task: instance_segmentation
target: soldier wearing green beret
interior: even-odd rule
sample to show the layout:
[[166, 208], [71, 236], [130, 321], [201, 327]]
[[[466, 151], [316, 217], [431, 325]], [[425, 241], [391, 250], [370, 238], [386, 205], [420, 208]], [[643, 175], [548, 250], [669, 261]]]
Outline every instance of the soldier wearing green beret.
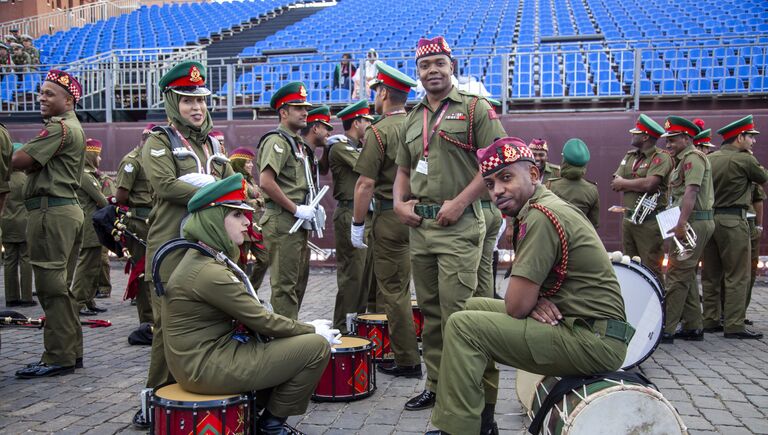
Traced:
[[[38, 305], [33, 299], [32, 290], [32, 267], [30, 263], [26, 238], [26, 231], [28, 214], [24, 206], [22, 193], [27, 177], [23, 171], [13, 170], [10, 174], [10, 178], [8, 186], [9, 191], [6, 197], [0, 220], [0, 227], [2, 231], [5, 295], [7, 307], [21, 306], [25, 307]], [[13, 143], [14, 152], [22, 147], [22, 143]], [[4, 138], [4, 128], [0, 126], [0, 138]], [[7, 162], [10, 170], [10, 157]]]
[[259, 145], [258, 167], [260, 172], [260, 185], [264, 193], [266, 211], [260, 221], [269, 258], [271, 301], [276, 313], [297, 320], [306, 287], [305, 277], [308, 273], [308, 230], [304, 224], [293, 234], [288, 231], [298, 219], [312, 220], [315, 215], [315, 209], [309, 205], [309, 185], [312, 180], [310, 156], [311, 150], [298, 133], [307, 125], [308, 108], [311, 104], [306, 101], [306, 88], [302, 82], [292, 82], [281, 87], [272, 97], [269, 105], [278, 112], [280, 123], [278, 128], [261, 137]]
[[711, 129], [707, 129], [701, 131], [693, 140], [695, 148], [706, 155], [707, 155], [714, 151], [714, 146], [711, 142]]
[[[98, 287], [98, 283], [102, 265], [101, 260], [103, 248], [97, 236], [93, 225], [83, 225], [83, 236], [72, 289], [79, 306], [79, 315], [84, 316], [94, 316], [107, 310], [97, 306], [94, 300]], [[100, 183], [97, 177], [98, 167], [101, 159], [100, 155], [102, 145], [100, 141], [88, 137], [86, 144], [85, 168], [78, 191], [78, 198], [87, 223], [92, 222], [93, 214], [98, 210], [108, 205], [107, 199], [100, 189]]]
[[374, 212], [371, 222], [370, 247], [373, 251], [374, 274], [384, 311], [388, 321], [391, 347], [394, 354], [394, 364], [388, 365], [378, 364], [378, 370], [394, 376], [421, 377], [422, 372], [413, 320], [410, 289], [411, 269], [409, 250], [409, 227], [400, 222], [394, 212], [392, 191], [397, 169], [395, 162], [406, 119], [405, 105], [410, 89], [416, 86], [416, 82], [401, 72], [378, 60], [377, 65], [377, 76], [370, 86], [376, 93], [375, 111], [383, 116], [366, 130], [362, 150], [354, 168], [359, 175], [355, 186], [354, 199], [354, 213], [351, 229], [352, 246], [365, 247], [363, 226], [355, 223], [364, 223], [368, 214], [368, 204], [375, 198]]
[[[214, 126], [207, 108], [206, 98], [211, 92], [205, 87], [206, 69], [201, 63], [194, 61], [184, 61], [175, 66], [160, 79], [159, 84], [165, 103], [165, 111], [169, 121], [168, 126], [154, 128], [142, 150], [142, 163], [147, 173], [151, 189], [154, 193], [152, 211], [149, 216], [145, 268], [145, 280], [152, 282], [152, 259], [160, 246], [170, 240], [179, 237], [181, 224], [186, 212], [187, 203], [199, 188], [216, 180], [234, 174], [219, 142], [209, 134]], [[151, 292], [154, 321], [152, 348], [146, 388], [155, 388], [173, 379], [165, 361], [161, 308], [162, 298]], [[167, 257], [159, 270], [161, 282], [165, 284], [183, 256], [180, 252], [174, 252]], [[134, 424], [140, 427], [146, 424], [140, 409], [134, 417]]]
[[[760, 164], [751, 152], [758, 133], [751, 114], [718, 130], [724, 141], [719, 149], [708, 156], [711, 163], [715, 197], [714, 206], [715, 231], [712, 240], [704, 251], [702, 259], [702, 275], [704, 318], [704, 332], [713, 332], [724, 330], [725, 338], [760, 339], [764, 334], [745, 328], [746, 294], [750, 283], [749, 260], [750, 256], [749, 227], [746, 217], [747, 210], [752, 201], [752, 183], [765, 184], [768, 180], [768, 172]], [[724, 292], [724, 303], [722, 309], [725, 324], [720, 325], [721, 305], [720, 291]]]
[[[643, 264], [651, 270], [660, 280], [664, 279], [661, 268], [664, 255], [663, 242], [655, 215], [666, 208], [669, 177], [673, 168], [673, 160], [669, 153], [656, 145], [658, 140], [664, 132], [663, 128], [647, 115], [641, 114], [637, 120], [634, 128], [630, 130], [632, 149], [625, 154], [611, 182], [612, 189], [623, 193], [624, 219], [622, 223], [622, 240], [624, 253], [632, 257], [639, 256]], [[649, 207], [645, 219], [639, 218], [644, 206], [639, 202], [644, 194], [646, 199], [645, 207]], [[655, 204], [649, 200], [655, 195]]]
[[[371, 257], [373, 250], [364, 248], [361, 243], [360, 249], [355, 249], [350, 236], [350, 228], [354, 223], [364, 234], [367, 221], [370, 225], [370, 213], [366, 214], [360, 222], [354, 222], [353, 217], [354, 191], [359, 174], [353, 170], [359, 157], [366, 128], [371, 125], [372, 118], [367, 100], [361, 100], [346, 107], [336, 115], [343, 123], [344, 133], [330, 137], [328, 141], [328, 158], [330, 170], [333, 175], [333, 194], [338, 203], [333, 216], [334, 225], [337, 269], [337, 293], [333, 319], [335, 328], [346, 331], [345, 321], [348, 314], [365, 313], [372, 276]], [[364, 244], [369, 239], [363, 235]]]
[[[118, 205], [128, 208], [124, 222], [128, 230], [146, 242], [149, 228], [147, 221], [152, 209], [152, 194], [147, 171], [143, 164], [142, 154], [143, 148], [152, 131], [154, 124], [150, 124], [144, 128], [139, 145], [124, 156], [118, 166], [115, 198]], [[130, 274], [128, 287], [136, 289], [135, 298], [139, 323], [153, 323], [153, 317], [150, 290], [150, 284], [137, 272]], [[145, 265], [146, 246], [130, 236], [125, 238], [126, 247], [130, 254], [131, 269], [138, 268], [143, 272]]]
[[76, 192], [80, 184], [85, 162], [85, 135], [73, 108], [82, 94], [81, 84], [69, 73], [58, 70], [50, 70], [42, 84], [39, 99], [45, 126], [36, 136], [13, 154], [12, 163], [14, 170], [26, 171], [28, 179], [24, 187], [24, 205], [28, 212], [26, 240], [35, 241], [30, 247], [29, 254], [33, 269], [38, 298], [46, 316], [43, 338], [45, 350], [39, 363], [31, 364], [15, 373], [21, 378], [38, 378], [73, 373], [76, 367], [82, 367], [82, 332], [78, 316], [77, 303], [68, 285], [68, 264], [79, 252], [84, 216], [78, 201]]
[[677, 336], [686, 340], [702, 341], [702, 319], [696, 271], [702, 253], [714, 230], [714, 226], [712, 206], [714, 201], [711, 166], [707, 157], [693, 147], [693, 139], [700, 131], [699, 127], [689, 120], [676, 116], [669, 116], [664, 123], [665, 132], [661, 137], [666, 139], [666, 144], [672, 155], [676, 164], [670, 178], [671, 207], [680, 207], [680, 216], [675, 227], [669, 231], [679, 242], [686, 244], [688, 224], [696, 237], [696, 245], [686, 257], [679, 257], [678, 249], [674, 243], [670, 253], [666, 279], [665, 308], [666, 312], [664, 331], [661, 339], [662, 343], [672, 343], [678, 323], [683, 320], [683, 332]]
[[[330, 344], [342, 343], [335, 337], [339, 331], [328, 328], [330, 321], [320, 319], [306, 324], [273, 312], [259, 301], [245, 274], [236, 264], [251, 222], [246, 213], [255, 211], [247, 203], [244, 180], [240, 173], [201, 188], [190, 200], [188, 206], [190, 217], [183, 230], [183, 235], [189, 242], [201, 245], [208, 254], [193, 249], [181, 250], [184, 256], [168, 280], [162, 306], [166, 339], [165, 348], [171, 373], [183, 389], [195, 393], [212, 395], [256, 392], [256, 403], [265, 410], [258, 418], [259, 434], [287, 434], [284, 425], [287, 417], [304, 413], [314, 390], [329, 361]], [[236, 322], [245, 327], [243, 333], [232, 327]], [[213, 257], [218, 254], [224, 256], [225, 262]], [[261, 337], [274, 337], [266, 343]]]
[[[480, 203], [481, 195], [486, 193], [477, 169], [477, 158], [474, 151], [506, 135], [497, 113], [485, 99], [458, 90], [450, 83], [453, 71], [450, 48], [443, 37], [419, 40], [416, 52], [417, 71], [427, 95], [407, 116], [396, 161], [398, 168], [393, 190], [395, 212], [401, 221], [410, 227], [410, 248], [413, 276], [418, 304], [424, 314], [423, 353], [428, 376], [425, 390], [405, 404], [407, 410], [425, 409], [433, 406], [438, 385], [443, 339], [442, 332], [451, 314], [462, 309], [466, 300], [476, 292], [478, 287], [478, 271], [487, 234], [483, 208]], [[496, 383], [492, 382], [488, 388], [495, 388]]]
[[524, 370], [551, 376], [581, 376], [617, 370], [621, 366], [634, 330], [626, 321], [624, 304], [616, 276], [598, 235], [581, 212], [542, 186], [532, 151], [518, 138], [503, 137], [478, 153], [479, 165], [487, 189], [505, 214], [516, 219], [518, 227], [515, 248], [516, 255], [504, 301], [487, 298], [470, 298], [462, 311], [452, 314], [445, 327], [444, 354], [440, 370], [440, 386], [431, 422], [439, 429], [426, 434], [498, 434], [492, 407], [486, 404], [496, 402], [497, 390], [489, 387], [489, 381], [498, 378], [497, 362]]
[[595, 228], [599, 227], [599, 193], [595, 182], [583, 178], [586, 172], [586, 166], [590, 159], [589, 149], [583, 141], [577, 138], [567, 140], [563, 148], [563, 162], [560, 173], [561, 177], [552, 178], [545, 184], [552, 192], [584, 213]]

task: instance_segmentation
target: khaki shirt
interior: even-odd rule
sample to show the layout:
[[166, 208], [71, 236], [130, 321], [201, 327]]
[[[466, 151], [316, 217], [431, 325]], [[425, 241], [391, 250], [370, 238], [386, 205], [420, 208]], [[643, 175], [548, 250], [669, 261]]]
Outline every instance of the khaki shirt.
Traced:
[[101, 188], [101, 184], [93, 172], [87, 171], [83, 173], [80, 187], [77, 192], [80, 205], [83, 209], [84, 219], [82, 244], [82, 248], [91, 248], [101, 246], [97, 236], [93, 225], [91, 224], [93, 215], [97, 210], [108, 205], [106, 198], [102, 193]]
[[[278, 134], [272, 134], [259, 146], [258, 163], [259, 172], [263, 172], [268, 167], [272, 169], [276, 175], [275, 181], [283, 193], [293, 202], [299, 204], [304, 202], [309, 190], [307, 182], [305, 167], [302, 159], [295, 155], [289, 142]], [[282, 125], [277, 128], [295, 139], [297, 147], [303, 147], [304, 156], [307, 156], [307, 147], [300, 136], [287, 130]], [[271, 202], [271, 198], [265, 193], [265, 202]]]
[[11, 176], [11, 160], [13, 152], [13, 144], [7, 129], [0, 123], [0, 194], [9, 192], [9, 184]]
[[354, 193], [355, 185], [359, 176], [354, 170], [354, 168], [360, 154], [360, 150], [347, 137], [346, 140], [342, 140], [333, 144], [330, 148], [329, 153], [329, 167], [333, 176], [333, 198], [340, 201], [349, 201], [354, 200]]
[[576, 173], [580, 173], [580, 177], [558, 178], [551, 178], [547, 183], [547, 188], [559, 197], [569, 203], [573, 205], [585, 215], [595, 228], [599, 228], [599, 209], [600, 209], [598, 188], [595, 182], [582, 178], [585, 172], [585, 168], [563, 166], [561, 173], [564, 175], [569, 172]]
[[[427, 113], [427, 137], [432, 130], [438, 116], [429, 106], [426, 97], [409, 112], [406, 119], [403, 138], [403, 146], [399, 148], [396, 161], [398, 166], [410, 168], [410, 183], [411, 193], [422, 202], [440, 204], [457, 196], [464, 190], [478, 173], [479, 167], [475, 152], [465, 150], [441, 136], [466, 144], [468, 140], [469, 130], [470, 105], [476, 96], [458, 90], [454, 87], [438, 108], [438, 113], [442, 110], [443, 104], [448, 104], [445, 114], [428, 143], [428, 169], [426, 175], [416, 169], [424, 156], [423, 133], [423, 118], [425, 109]], [[474, 111], [473, 146], [479, 148], [488, 146], [497, 138], [507, 136], [496, 112], [484, 98], [479, 98]]]
[[25, 47], [24, 46], [23, 51], [28, 54], [31, 64], [40, 64], [40, 54], [39, 50], [35, 47], [33, 46], [29, 46], [31, 47]]
[[[151, 188], [154, 193], [152, 209], [149, 219], [149, 230], [147, 238], [146, 267], [145, 280], [152, 281], [152, 260], [158, 248], [171, 239], [182, 237], [180, 225], [182, 220], [187, 213], [187, 203], [199, 188], [177, 179], [183, 175], [197, 172], [197, 165], [193, 157], [177, 158], [172, 153], [170, 140], [163, 132], [153, 131], [142, 148], [142, 165], [148, 176]], [[175, 266], [181, 258], [181, 253], [175, 252], [167, 257], [160, 270], [162, 282], [167, 282]], [[212, 162], [212, 175], [217, 179], [225, 178], [235, 173], [228, 163]], [[204, 166], [206, 161], [203, 145], [195, 143], [189, 143]], [[211, 155], [219, 150], [213, 149], [209, 139], [204, 145]]]
[[37, 136], [25, 144], [21, 149], [31, 156], [39, 164], [27, 171], [28, 179], [24, 191], [24, 199], [47, 196], [73, 199], [77, 197], [77, 190], [80, 184], [85, 162], [85, 134], [74, 111], [69, 111], [59, 116], [50, 117], [46, 120], [45, 127], [39, 132]]
[[23, 203], [22, 190], [27, 178], [23, 171], [15, 171], [11, 174], [10, 181], [10, 191], [7, 197], [0, 221], [0, 227], [2, 230], [2, 241], [5, 243], [19, 243], [26, 242], [26, 232], [28, 213]]
[[760, 184], [753, 183], [751, 187], [752, 192], [751, 195], [751, 201], [748, 208], [748, 212], [755, 213], [755, 209], [754, 204], [756, 202], [763, 201], [767, 198], [764, 190]]
[[[355, 165], [355, 172], [376, 181], [374, 195], [376, 199], [393, 201], [393, 185], [397, 171], [397, 166], [395, 162], [399, 148], [402, 146], [402, 140], [406, 117], [405, 112], [382, 117], [365, 131], [364, 145]], [[378, 141], [374, 128], [382, 142]]]
[[730, 144], [722, 146], [719, 150], [712, 153], [707, 156], [711, 165], [714, 190], [714, 208], [742, 208], [747, 209], [752, 203], [752, 183], [764, 184], [768, 179], [768, 173], [751, 153], [745, 150], [739, 150]]
[[[661, 181], [659, 185], [659, 190], [660, 194], [657, 203], [656, 210], [664, 210], [667, 206], [668, 185], [671, 172], [673, 168], [673, 160], [670, 154], [655, 146], [646, 150], [633, 149], [626, 153], [614, 175], [630, 180], [655, 176], [661, 177]], [[623, 191], [623, 205], [626, 210], [630, 211], [634, 210], [636, 203], [643, 193], [632, 191]]]
[[142, 164], [142, 156], [141, 149], [135, 148], [123, 157], [119, 165], [117, 174], [116, 187], [125, 189], [129, 192], [128, 203], [129, 207], [133, 208], [137, 207], [148, 208], [152, 208], [152, 192], [147, 173]]
[[697, 150], [691, 145], [685, 149], [675, 157], [677, 164], [670, 176], [671, 207], [680, 206], [687, 186], [692, 185], [698, 186], [699, 190], [694, 207], [695, 211], [705, 211], [712, 210], [714, 199], [711, 166], [707, 156]]
[[613, 267], [595, 230], [579, 210], [559, 198], [540, 184], [534, 194], [518, 215], [519, 223], [515, 257], [510, 275], [524, 277], [541, 286], [541, 294], [551, 289], [557, 279], [553, 269], [561, 260], [561, 242], [555, 227], [546, 215], [539, 210], [532, 208], [529, 204], [540, 203], [552, 212], [564, 230], [568, 246], [568, 261], [565, 279], [559, 291], [548, 298], [558, 307], [564, 317], [574, 317], [586, 319], [613, 319], [626, 321], [623, 299]]
[[560, 166], [553, 164], [549, 162], [546, 162], [544, 167], [542, 180], [542, 184], [545, 183], [552, 178], [560, 177]]
[[268, 375], [253, 372], [254, 353], [263, 349], [253, 337], [248, 343], [242, 343], [232, 338], [235, 332], [233, 320], [237, 320], [251, 331], [267, 336], [279, 338], [314, 333], [314, 326], [270, 312], [246, 291], [245, 286], [229, 268], [195, 250], [187, 250], [178, 266], [168, 281], [162, 307], [163, 331], [167, 361], [170, 370], [181, 383], [196, 383], [203, 389], [219, 391], [229, 389], [236, 393], [238, 385], [230, 385], [234, 379]]

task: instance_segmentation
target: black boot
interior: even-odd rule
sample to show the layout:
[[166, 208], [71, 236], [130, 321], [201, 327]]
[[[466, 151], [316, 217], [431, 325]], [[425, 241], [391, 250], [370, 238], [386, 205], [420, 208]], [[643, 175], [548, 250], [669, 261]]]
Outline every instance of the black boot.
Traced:
[[486, 404], [481, 414], [481, 426], [480, 435], [499, 435], [498, 427], [494, 419], [495, 409], [495, 404]]
[[259, 433], [263, 435], [304, 435], [303, 433], [285, 423], [288, 417], [279, 417], [272, 415], [269, 411], [265, 409], [259, 419], [258, 426], [260, 432]]

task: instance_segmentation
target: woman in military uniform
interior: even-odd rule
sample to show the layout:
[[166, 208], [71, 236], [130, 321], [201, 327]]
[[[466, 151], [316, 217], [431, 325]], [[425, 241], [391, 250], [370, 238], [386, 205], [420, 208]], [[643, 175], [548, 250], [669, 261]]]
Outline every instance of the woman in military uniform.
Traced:
[[[336, 343], [337, 330], [330, 329], [330, 320], [317, 320], [308, 324], [279, 315], [262, 305], [239, 277], [244, 276], [235, 264], [239, 256], [239, 247], [248, 235], [249, 219], [244, 214], [255, 210], [246, 204], [245, 185], [242, 175], [237, 174], [203, 187], [190, 200], [188, 210], [192, 214], [182, 230], [185, 238], [206, 248], [212, 255], [224, 253], [229, 261], [222, 262], [195, 249], [189, 249], [170, 277], [162, 305], [165, 333], [165, 350], [170, 371], [183, 389], [199, 394], [231, 394], [257, 390], [257, 401], [266, 408], [259, 421], [260, 430], [265, 434], [282, 434], [286, 417], [305, 413], [310, 398], [328, 362], [330, 353], [329, 342]], [[261, 337], [276, 337], [269, 341]]]

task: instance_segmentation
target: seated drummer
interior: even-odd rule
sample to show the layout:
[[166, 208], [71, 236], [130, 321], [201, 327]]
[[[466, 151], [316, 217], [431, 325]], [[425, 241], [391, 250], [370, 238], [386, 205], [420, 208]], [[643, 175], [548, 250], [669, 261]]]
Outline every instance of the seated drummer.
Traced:
[[[517, 218], [515, 257], [511, 270], [511, 276], [504, 301], [485, 298], [470, 298], [462, 311], [454, 313], [448, 320], [445, 330], [438, 394], [431, 422], [442, 431], [432, 431], [427, 434], [496, 434], [498, 430], [493, 419], [499, 375], [495, 362], [540, 374], [554, 376], [585, 375], [615, 371], [621, 367], [633, 329], [626, 321], [623, 301], [617, 279], [604, 247], [595, 230], [583, 213], [542, 186], [531, 150], [519, 138], [502, 138], [477, 153], [485, 183], [499, 209], [506, 215]], [[586, 153], [586, 148], [571, 151]]]
[[[265, 308], [256, 298], [250, 295], [232, 267], [190, 248], [169, 279], [162, 305], [162, 316], [164, 320], [165, 352], [170, 371], [184, 390], [201, 394], [232, 394], [271, 389], [257, 393], [257, 403], [266, 407], [258, 423], [262, 434], [285, 434], [284, 424], [287, 416], [303, 414], [307, 410], [309, 400], [329, 360], [330, 350], [329, 342], [337, 343], [338, 330], [330, 329], [330, 320], [317, 320], [308, 324], [278, 315]], [[241, 173], [202, 187], [190, 200], [187, 210], [192, 214], [183, 229], [184, 238], [223, 253], [235, 263], [239, 257], [239, 248], [247, 234], [249, 222], [244, 212], [254, 210], [245, 203], [245, 187]], [[250, 335], [240, 333], [235, 326], [236, 321], [253, 333], [275, 338], [265, 343]]]

